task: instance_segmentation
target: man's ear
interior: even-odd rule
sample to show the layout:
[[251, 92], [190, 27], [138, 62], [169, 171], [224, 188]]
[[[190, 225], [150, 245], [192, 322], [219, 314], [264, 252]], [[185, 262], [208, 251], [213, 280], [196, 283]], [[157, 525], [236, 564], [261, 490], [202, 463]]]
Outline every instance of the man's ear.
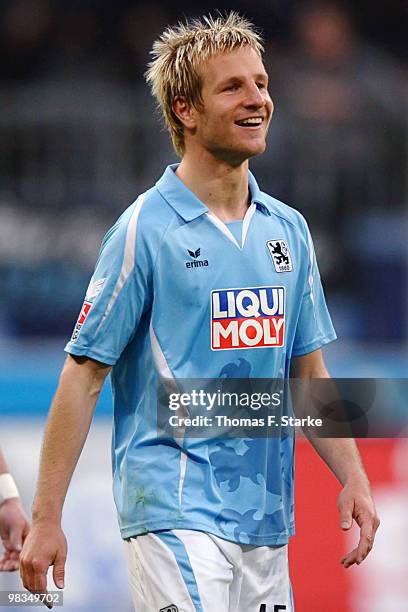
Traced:
[[194, 107], [186, 101], [184, 97], [180, 96], [175, 98], [173, 102], [172, 109], [175, 114], [181, 122], [185, 128], [190, 129], [194, 129], [196, 126], [196, 111]]

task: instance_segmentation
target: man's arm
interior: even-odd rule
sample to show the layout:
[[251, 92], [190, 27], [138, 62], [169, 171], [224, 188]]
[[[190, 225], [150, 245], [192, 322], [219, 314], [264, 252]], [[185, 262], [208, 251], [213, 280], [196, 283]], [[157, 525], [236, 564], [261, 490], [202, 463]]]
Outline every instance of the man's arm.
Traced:
[[63, 369], [47, 422], [41, 455], [39, 477], [33, 506], [32, 527], [23, 547], [20, 564], [21, 576], [25, 588], [31, 591], [46, 592], [46, 577], [48, 569], [53, 564], [53, 578], [57, 587], [64, 588], [64, 572], [67, 549], [66, 539], [61, 528], [61, 519], [62, 509], [69, 483], [88, 434], [96, 403], [105, 378], [110, 371], [110, 367], [87, 358], [68, 356]]
[[21, 505], [20, 499], [17, 488], [7, 466], [4, 456], [0, 449], [0, 536], [4, 549], [2, 557], [0, 559], [0, 571], [13, 571], [18, 569], [19, 565], [19, 557], [22, 546], [29, 529], [29, 522]]
[[[375, 534], [380, 522], [377, 515], [371, 493], [370, 486], [355, 440], [351, 438], [321, 438], [309, 435], [306, 428], [305, 434], [318, 453], [338, 479], [343, 488], [339, 496], [338, 505], [340, 515], [341, 529], [346, 530], [351, 529], [353, 518], [360, 527], [360, 539], [357, 547], [348, 554], [340, 562], [347, 568], [355, 563], [360, 564], [366, 557], [373, 546]], [[292, 359], [291, 378], [331, 378], [325, 366], [321, 349], [303, 356]]]

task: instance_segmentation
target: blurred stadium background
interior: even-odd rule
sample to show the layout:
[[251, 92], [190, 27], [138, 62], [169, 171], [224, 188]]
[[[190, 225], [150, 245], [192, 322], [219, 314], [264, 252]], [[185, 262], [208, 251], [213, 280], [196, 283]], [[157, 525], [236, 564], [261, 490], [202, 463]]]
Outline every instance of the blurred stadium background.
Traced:
[[[362, 0], [339, 3], [274, 0], [223, 2], [168, 2], [117, 0], [3, 0], [0, 4], [0, 384], [0, 442], [18, 482], [27, 509], [32, 503], [43, 425], [64, 356], [62, 350], [78, 314], [103, 234], [125, 207], [158, 178], [166, 164], [176, 161], [167, 134], [162, 130], [143, 79], [151, 43], [167, 24], [214, 9], [236, 9], [255, 21], [266, 37], [266, 61], [275, 108], [267, 153], [250, 163], [262, 188], [303, 212], [311, 225], [328, 302], [340, 341], [327, 349], [327, 360], [333, 376], [398, 378], [408, 376], [408, 305], [407, 5], [394, 0], [384, 3]], [[339, 533], [336, 503], [338, 485], [301, 440], [297, 450], [297, 536], [290, 548], [297, 612], [405, 612], [408, 608], [407, 554], [408, 450], [406, 440], [368, 440], [361, 443], [382, 520], [376, 548], [364, 565], [344, 572], [337, 562], [357, 537]], [[100, 401], [92, 431], [71, 486], [64, 513], [64, 525], [69, 541], [65, 611], [131, 610], [125, 568], [112, 499], [110, 477], [110, 395], [107, 387]], [[16, 575], [0, 575], [0, 590], [22, 588]]]

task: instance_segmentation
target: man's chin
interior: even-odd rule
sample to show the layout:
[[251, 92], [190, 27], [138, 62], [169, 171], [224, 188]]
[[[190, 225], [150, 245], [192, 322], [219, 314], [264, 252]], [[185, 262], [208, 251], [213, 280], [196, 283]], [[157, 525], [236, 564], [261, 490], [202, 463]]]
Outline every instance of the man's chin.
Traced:
[[253, 156], [259, 155], [264, 153], [266, 149], [266, 142], [264, 139], [264, 141], [260, 143], [257, 147], [254, 147], [254, 152], [252, 153], [252, 157]]
[[248, 146], [242, 149], [240, 153], [244, 160], [261, 154], [265, 152], [266, 146], [266, 142], [264, 141], [259, 143], [254, 143], [250, 146]]
[[238, 166], [247, 160], [264, 152], [266, 148], [266, 143], [264, 139], [263, 141], [256, 143], [255, 142], [241, 146], [231, 147], [227, 149], [221, 148], [211, 150], [214, 156], [227, 162], [234, 166]]

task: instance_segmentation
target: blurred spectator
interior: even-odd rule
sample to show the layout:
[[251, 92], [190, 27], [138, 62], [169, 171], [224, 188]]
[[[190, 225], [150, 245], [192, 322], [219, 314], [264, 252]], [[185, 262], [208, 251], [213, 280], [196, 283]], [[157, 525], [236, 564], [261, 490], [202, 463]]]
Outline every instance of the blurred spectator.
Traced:
[[0, 78], [9, 81], [19, 81], [30, 78], [34, 78], [42, 73], [47, 64], [51, 38], [52, 14], [48, 0], [14, 0], [13, 2], [9, 2], [3, 7], [0, 19], [0, 53], [2, 60], [0, 67]]
[[73, 3], [69, 6], [61, 6], [56, 9], [56, 50], [53, 67], [55, 73], [59, 76], [73, 72], [78, 76], [85, 70], [89, 71], [92, 79], [92, 71], [105, 62], [107, 54], [104, 45], [103, 35], [98, 12], [85, 1], [81, 6]]
[[[313, 227], [324, 275], [332, 283], [351, 284], [354, 261], [350, 261], [350, 245], [345, 244], [346, 230], [351, 216], [374, 208], [391, 209], [403, 204], [404, 198], [404, 167], [406, 156], [404, 135], [405, 121], [402, 84], [398, 71], [387, 57], [361, 42], [351, 20], [343, 6], [330, 2], [307, 2], [296, 12], [293, 27], [295, 42], [285, 59], [269, 57], [269, 69], [272, 76], [272, 95], [277, 97], [277, 119], [282, 125], [279, 135], [281, 148], [285, 151], [286, 181], [282, 184], [283, 196], [303, 211]], [[284, 168], [280, 162], [278, 168], [281, 175]]]
[[169, 22], [169, 15], [165, 10], [163, 4], [158, 4], [153, 2], [146, 4], [138, 3], [129, 7], [120, 18], [118, 32], [120, 42], [127, 68], [127, 75], [133, 80], [142, 77], [150, 60], [149, 53], [153, 42]]

